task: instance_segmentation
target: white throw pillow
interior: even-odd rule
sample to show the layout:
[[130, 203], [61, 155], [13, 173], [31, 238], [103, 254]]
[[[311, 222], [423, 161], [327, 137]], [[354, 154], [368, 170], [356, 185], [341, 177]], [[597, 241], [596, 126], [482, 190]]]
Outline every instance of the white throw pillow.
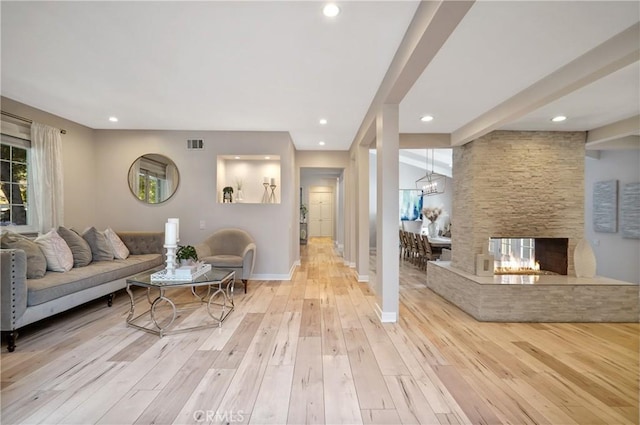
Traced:
[[130, 252], [126, 246], [115, 232], [111, 228], [107, 228], [104, 233], [112, 247], [113, 252], [116, 259], [125, 259], [129, 256]]
[[57, 233], [54, 228], [47, 233], [39, 236], [35, 239], [35, 243], [40, 247], [47, 261], [47, 269], [52, 271], [61, 272], [69, 271], [73, 266], [73, 255], [71, 250], [63, 238]]

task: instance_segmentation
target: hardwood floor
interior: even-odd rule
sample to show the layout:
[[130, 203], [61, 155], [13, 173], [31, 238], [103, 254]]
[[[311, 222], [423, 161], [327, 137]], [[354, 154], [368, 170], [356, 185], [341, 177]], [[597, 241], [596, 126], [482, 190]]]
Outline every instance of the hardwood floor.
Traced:
[[[356, 282], [353, 272], [336, 256], [328, 239], [312, 239], [303, 247], [301, 263], [292, 281], [251, 281], [248, 295], [236, 290], [236, 309], [220, 328], [159, 337], [124, 326], [129, 304], [127, 294], [119, 292], [111, 309], [99, 300], [21, 332], [15, 353], [7, 353], [4, 345], [1, 357], [1, 423], [148, 424], [248, 423], [253, 424], [361, 424], [638, 424], [638, 324], [582, 324], [480, 323], [425, 288], [425, 272], [409, 264], [402, 264], [400, 321], [395, 324], [380, 324], [373, 309], [375, 298], [366, 284]], [[178, 316], [179, 325], [191, 326], [207, 316], [203, 308]], [[135, 293], [142, 303], [146, 293], [139, 290]]]

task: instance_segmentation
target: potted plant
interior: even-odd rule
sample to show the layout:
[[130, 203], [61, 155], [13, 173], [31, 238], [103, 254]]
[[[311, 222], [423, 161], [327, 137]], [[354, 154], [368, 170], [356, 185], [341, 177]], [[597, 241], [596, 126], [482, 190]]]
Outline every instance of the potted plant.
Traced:
[[177, 260], [179, 260], [181, 264], [187, 264], [191, 261], [192, 262], [198, 260], [196, 249], [190, 245], [186, 245], [182, 246], [179, 246], [176, 255]]
[[300, 211], [301, 223], [306, 223], [306, 218], [308, 211], [307, 207], [305, 204], [301, 204], [300, 207]]
[[232, 186], [227, 186], [223, 188], [223, 202], [226, 203], [231, 203], [232, 201], [232, 195], [234, 191]]

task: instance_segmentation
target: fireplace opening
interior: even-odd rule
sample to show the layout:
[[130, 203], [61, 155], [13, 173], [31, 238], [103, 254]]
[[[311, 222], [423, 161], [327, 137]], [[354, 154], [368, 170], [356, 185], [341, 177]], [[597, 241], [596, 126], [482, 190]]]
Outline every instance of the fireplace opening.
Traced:
[[554, 274], [567, 275], [568, 263], [568, 238], [501, 238], [491, 237], [489, 244], [489, 251], [494, 257], [494, 274], [502, 274], [537, 275]]

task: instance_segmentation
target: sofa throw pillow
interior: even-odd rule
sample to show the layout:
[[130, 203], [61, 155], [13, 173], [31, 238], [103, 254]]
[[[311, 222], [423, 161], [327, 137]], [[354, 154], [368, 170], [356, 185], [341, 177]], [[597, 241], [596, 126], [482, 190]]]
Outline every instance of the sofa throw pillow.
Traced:
[[57, 231], [59, 235], [63, 238], [71, 250], [73, 257], [73, 263], [74, 267], [84, 267], [91, 263], [92, 259], [92, 253], [89, 244], [76, 232], [61, 226], [60, 226]]
[[114, 256], [117, 259], [126, 259], [130, 253], [127, 247], [118, 236], [115, 231], [114, 232], [109, 226], [104, 232], [105, 236], [111, 245]]
[[90, 227], [83, 232], [82, 236], [88, 243], [91, 249], [93, 261], [112, 261], [114, 257], [111, 245], [108, 241], [104, 233], [100, 232], [94, 227]]
[[62, 237], [60, 237], [56, 230], [52, 229], [44, 235], [40, 235], [35, 239], [35, 243], [40, 247], [47, 261], [47, 269], [58, 272], [65, 272], [70, 270], [73, 266], [73, 261], [74, 263], [72, 252]]
[[24, 250], [27, 258], [27, 268], [26, 275], [27, 279], [37, 279], [41, 278], [45, 275], [47, 267], [47, 261], [40, 247], [33, 241], [23, 235], [7, 231], [2, 233], [0, 240], [0, 247], [6, 249], [19, 249]]

